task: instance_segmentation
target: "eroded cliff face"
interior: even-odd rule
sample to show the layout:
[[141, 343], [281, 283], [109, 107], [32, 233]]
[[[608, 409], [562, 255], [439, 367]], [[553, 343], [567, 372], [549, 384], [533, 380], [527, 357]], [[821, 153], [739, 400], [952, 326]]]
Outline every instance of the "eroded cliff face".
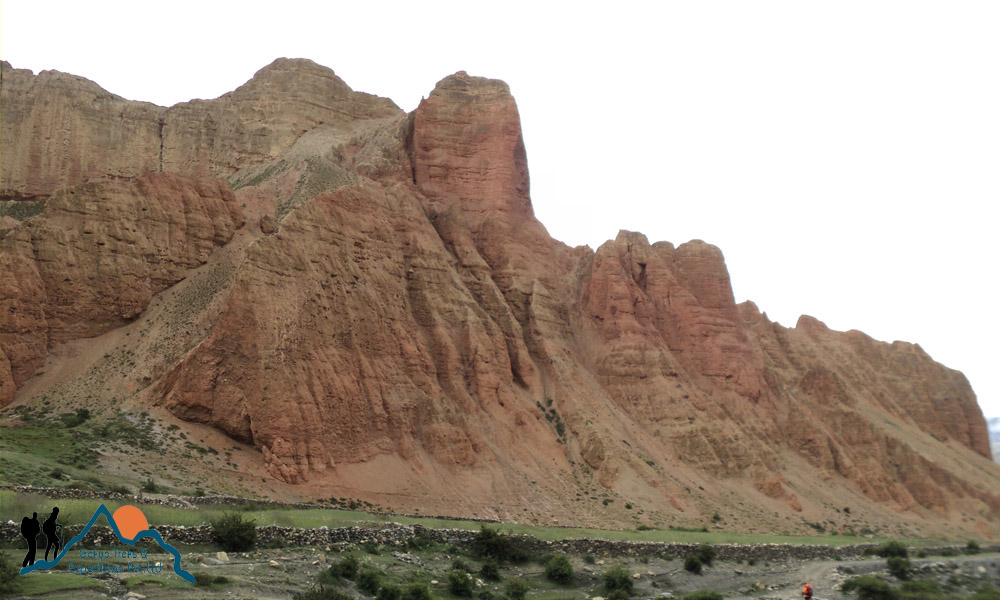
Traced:
[[[388, 100], [354, 92], [331, 71], [308, 61], [280, 59], [230, 95], [163, 108], [124, 101], [79, 78], [48, 72], [36, 76], [3, 65], [4, 197], [46, 199], [43, 213], [5, 226], [0, 402], [32, 400], [14, 393], [39, 369], [55, 346], [122, 327], [143, 314], [153, 299], [224, 249], [231, 276], [209, 312], [210, 326], [173, 360], [137, 371], [130, 393], [140, 402], [164, 407], [184, 421], [207, 424], [259, 449], [268, 475], [310, 490], [348, 489], [404, 507], [511, 518], [548, 511], [581, 522], [611, 510], [584, 502], [598, 491], [615, 494], [663, 522], [689, 522], [724, 507], [736, 528], [779, 523], [789, 515], [832, 516], [848, 499], [896, 521], [995, 524], [1000, 510], [1000, 471], [991, 461], [985, 424], [965, 377], [932, 361], [917, 345], [879, 343], [858, 332], [837, 333], [806, 316], [792, 330], [771, 322], [751, 304], [736, 305], [721, 250], [703, 242], [650, 244], [640, 233], [622, 232], [598, 249], [570, 248], [551, 239], [532, 212], [526, 154], [516, 104], [504, 83], [458, 73], [442, 80], [413, 113], [406, 116]], [[56, 129], [68, 142], [51, 145]], [[107, 141], [132, 136], [129, 146]]]
[[20, 386], [41, 367], [50, 348], [70, 339], [93, 337], [132, 320], [144, 311], [154, 296], [183, 278], [187, 269], [205, 263], [214, 248], [226, 244], [243, 224], [242, 212], [228, 184], [218, 179], [195, 180], [172, 174], [155, 173], [132, 180], [99, 180], [59, 190], [48, 200], [43, 213], [22, 223], [3, 239], [3, 277], [0, 286], [4, 318], [0, 327], [12, 383]]

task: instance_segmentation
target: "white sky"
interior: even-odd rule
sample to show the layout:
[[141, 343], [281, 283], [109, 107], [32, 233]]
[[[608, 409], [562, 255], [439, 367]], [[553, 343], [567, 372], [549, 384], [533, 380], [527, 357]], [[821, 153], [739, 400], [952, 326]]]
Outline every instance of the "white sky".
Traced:
[[557, 240], [596, 247], [623, 227], [678, 244], [699, 237], [724, 251], [738, 302], [750, 298], [774, 320], [791, 327], [803, 312], [838, 330], [859, 329], [878, 339], [919, 342], [935, 359], [968, 375], [987, 416], [1000, 416], [1000, 385], [994, 377], [1000, 357], [1000, 312], [997, 305], [997, 204], [1000, 188], [1000, 2], [734, 1], [571, 3], [505, 2], [487, 10], [478, 3], [247, 1], [109, 2], [5, 0], [0, 5], [0, 57], [20, 68], [61, 70], [90, 78], [115, 94], [165, 105], [197, 97], [210, 99], [237, 87], [278, 56], [305, 57], [334, 69], [352, 88], [389, 97], [410, 111], [440, 78], [459, 70], [508, 81], [521, 111], [537, 215]]

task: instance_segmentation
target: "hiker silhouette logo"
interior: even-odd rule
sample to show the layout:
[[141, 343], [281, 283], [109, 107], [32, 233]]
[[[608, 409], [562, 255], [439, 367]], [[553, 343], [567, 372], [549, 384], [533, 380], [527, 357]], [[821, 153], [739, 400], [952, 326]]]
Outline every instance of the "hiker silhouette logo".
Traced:
[[[131, 505], [120, 506], [113, 514], [102, 503], [81, 531], [64, 545], [62, 537], [63, 525], [58, 522], [59, 508], [53, 507], [48, 517], [40, 525], [37, 512], [21, 520], [21, 534], [26, 540], [28, 548], [20, 570], [22, 576], [39, 569], [52, 569], [69, 553], [74, 561], [69, 563], [69, 572], [82, 575], [106, 573], [158, 574], [161, 570], [160, 563], [149, 560], [147, 547], [134, 548], [138, 541], [149, 538], [157, 542], [161, 548], [173, 556], [173, 571], [182, 578], [193, 583], [195, 578], [181, 567], [180, 553], [172, 546], [166, 543], [158, 532], [150, 527], [145, 515], [138, 507]], [[102, 514], [120, 542], [133, 548], [127, 549], [116, 547], [106, 548], [86, 548], [82, 541]], [[46, 538], [45, 555], [40, 561], [37, 557], [37, 540], [41, 532]], [[54, 556], [49, 559], [50, 550]], [[88, 562], [79, 563], [81, 559]]]

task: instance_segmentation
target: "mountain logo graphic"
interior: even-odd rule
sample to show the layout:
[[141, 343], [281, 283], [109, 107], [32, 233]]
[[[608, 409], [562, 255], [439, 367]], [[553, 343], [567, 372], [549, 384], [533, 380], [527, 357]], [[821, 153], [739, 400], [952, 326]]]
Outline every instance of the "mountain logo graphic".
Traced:
[[[62, 525], [56, 522], [59, 510], [56, 506], [43, 525], [39, 525], [36, 512], [32, 518], [22, 518], [21, 529], [22, 535], [27, 539], [29, 548], [19, 574], [24, 575], [38, 569], [49, 569], [57, 565], [73, 546], [82, 540], [101, 515], [105, 517], [112, 530], [122, 543], [132, 546], [142, 539], [151, 538], [157, 542], [161, 548], [170, 553], [174, 559], [173, 571], [182, 578], [192, 583], [196, 580], [190, 573], [182, 568], [180, 554], [174, 547], [164, 541], [156, 530], [149, 527], [146, 517], [138, 507], [131, 505], [120, 506], [113, 515], [105, 505], [101, 504], [83, 530], [62, 547], [61, 539], [59, 535]], [[35, 540], [40, 530], [45, 534], [47, 541], [45, 559], [35, 561], [36, 549]], [[54, 559], [48, 560], [48, 551], [54, 548]]]

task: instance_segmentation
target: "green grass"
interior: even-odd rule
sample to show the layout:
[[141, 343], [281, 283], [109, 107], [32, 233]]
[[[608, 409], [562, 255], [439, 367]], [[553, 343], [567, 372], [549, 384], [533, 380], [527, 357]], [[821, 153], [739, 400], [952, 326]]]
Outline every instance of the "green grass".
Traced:
[[99, 580], [90, 576], [65, 573], [50, 573], [35, 572], [18, 577], [16, 593], [27, 595], [41, 595], [62, 591], [91, 589], [106, 590], [105, 585]]
[[[780, 543], [806, 545], [844, 546], [850, 544], [880, 542], [886, 539], [843, 536], [803, 536], [744, 534], [721, 532], [698, 532], [663, 530], [642, 531], [552, 527], [510, 524], [499, 524], [500, 529], [517, 535], [524, 534], [551, 541], [576, 538], [705, 544], [743, 544]], [[386, 515], [374, 515], [362, 512], [337, 509], [316, 508], [312, 509], [273, 509], [241, 511], [244, 517], [254, 519], [258, 525], [274, 525], [306, 528], [327, 527], [376, 526], [389, 522], [400, 522], [406, 524], [419, 524], [429, 528], [479, 530], [481, 522]], [[37, 498], [28, 501], [9, 490], [0, 490], [0, 521], [10, 519], [18, 522], [29, 506], [37, 505], [40, 500], [47, 506], [57, 503], [61, 511], [61, 522], [68, 525], [85, 523], [93, 514], [97, 504], [92, 500], [48, 500]], [[234, 506], [217, 505], [197, 510], [189, 510], [153, 505], [143, 505], [142, 510], [153, 528], [158, 524], [193, 526], [209, 524], [226, 512], [240, 509]], [[926, 540], [904, 540], [909, 545], [916, 546], [931, 543]], [[106, 506], [113, 512], [123, 503], [105, 501]]]
[[190, 589], [192, 585], [188, 582], [175, 577], [165, 577], [161, 575], [141, 576], [132, 576], [121, 579], [127, 590], [132, 590], [141, 591], [144, 587], [149, 589], [156, 588], [179, 588]]
[[157, 450], [159, 442], [152, 433], [153, 421], [147, 417], [139, 416], [135, 425], [119, 413], [106, 417], [81, 420], [74, 418], [74, 413], [52, 411], [44, 406], [33, 408], [20, 406], [4, 412], [4, 416], [14, 413], [25, 423], [21, 427], [0, 427], [0, 479], [6, 484], [46, 487], [62, 487], [72, 485], [81, 485], [98, 490], [113, 490], [127, 484], [138, 487], [136, 481], [105, 475], [99, 471], [99, 455], [97, 451], [111, 443], [148, 450]]

